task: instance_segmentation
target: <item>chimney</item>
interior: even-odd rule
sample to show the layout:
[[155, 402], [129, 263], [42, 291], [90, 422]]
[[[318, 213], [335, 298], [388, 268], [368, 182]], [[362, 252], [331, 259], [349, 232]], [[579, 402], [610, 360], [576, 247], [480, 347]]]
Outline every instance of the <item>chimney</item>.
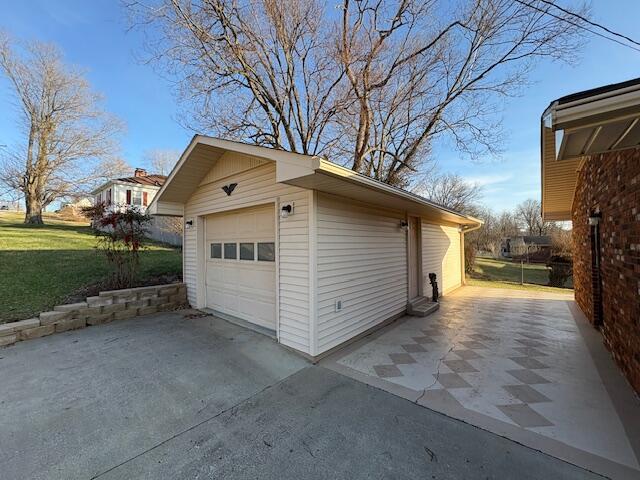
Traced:
[[141, 168], [136, 168], [134, 172], [134, 177], [143, 177], [147, 176], [147, 172], [145, 169]]

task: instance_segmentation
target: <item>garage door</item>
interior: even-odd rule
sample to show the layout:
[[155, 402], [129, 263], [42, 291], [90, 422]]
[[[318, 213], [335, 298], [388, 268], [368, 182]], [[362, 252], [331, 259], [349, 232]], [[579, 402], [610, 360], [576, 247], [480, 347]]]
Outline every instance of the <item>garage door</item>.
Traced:
[[206, 216], [205, 231], [207, 254], [206, 277], [206, 295], [208, 307], [270, 329], [276, 330], [276, 317], [275, 228], [274, 205], [270, 205]]

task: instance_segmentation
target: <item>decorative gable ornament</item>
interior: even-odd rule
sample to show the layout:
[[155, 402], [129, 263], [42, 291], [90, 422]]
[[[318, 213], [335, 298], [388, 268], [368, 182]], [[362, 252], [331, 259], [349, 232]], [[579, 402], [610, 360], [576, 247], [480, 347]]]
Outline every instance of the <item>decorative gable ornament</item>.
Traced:
[[222, 189], [227, 195], [228, 196], [230, 196], [232, 192], [233, 192], [237, 185], [237, 183], [231, 183], [231, 184], [223, 186]]

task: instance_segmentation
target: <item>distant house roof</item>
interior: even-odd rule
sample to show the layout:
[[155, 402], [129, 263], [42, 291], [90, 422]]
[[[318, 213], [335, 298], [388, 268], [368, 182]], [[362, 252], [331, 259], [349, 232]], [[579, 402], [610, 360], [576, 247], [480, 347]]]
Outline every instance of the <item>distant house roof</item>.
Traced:
[[524, 243], [531, 245], [539, 245], [543, 246], [547, 245], [551, 245], [551, 238], [552, 237], [543, 235], [541, 236], [529, 236], [525, 235], [521, 237], [523, 238]]
[[138, 176], [117, 178], [112, 181], [115, 181], [142, 185], [145, 186], [154, 186], [161, 187], [166, 182], [167, 177], [163, 175], [150, 174], [152, 175]]
[[552, 241], [550, 236], [546, 235], [517, 235], [519, 236], [508, 237], [504, 237], [502, 241], [504, 242], [509, 241], [513, 242], [517, 241], [521, 241], [525, 244], [528, 245], [547, 246], [551, 246]]
[[113, 178], [92, 191], [91, 194], [94, 195], [102, 191], [109, 186], [113, 184], [125, 184], [138, 185], [144, 187], [154, 187], [159, 188], [163, 186], [167, 178], [166, 176], [154, 174], [146, 175], [137, 174], [130, 177]]

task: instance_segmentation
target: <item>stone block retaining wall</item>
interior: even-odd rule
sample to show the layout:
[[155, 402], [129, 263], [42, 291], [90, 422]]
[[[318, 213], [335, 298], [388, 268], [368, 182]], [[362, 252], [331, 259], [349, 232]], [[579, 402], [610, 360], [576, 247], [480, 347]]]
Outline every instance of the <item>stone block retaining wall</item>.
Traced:
[[52, 311], [44, 312], [35, 318], [0, 325], [0, 346], [10, 345], [16, 342], [49, 335], [54, 333], [106, 323], [116, 320], [151, 314], [161, 311], [168, 311], [187, 306], [186, 285], [182, 283], [171, 284], [100, 292], [98, 296], [88, 297], [85, 302], [55, 306]]

